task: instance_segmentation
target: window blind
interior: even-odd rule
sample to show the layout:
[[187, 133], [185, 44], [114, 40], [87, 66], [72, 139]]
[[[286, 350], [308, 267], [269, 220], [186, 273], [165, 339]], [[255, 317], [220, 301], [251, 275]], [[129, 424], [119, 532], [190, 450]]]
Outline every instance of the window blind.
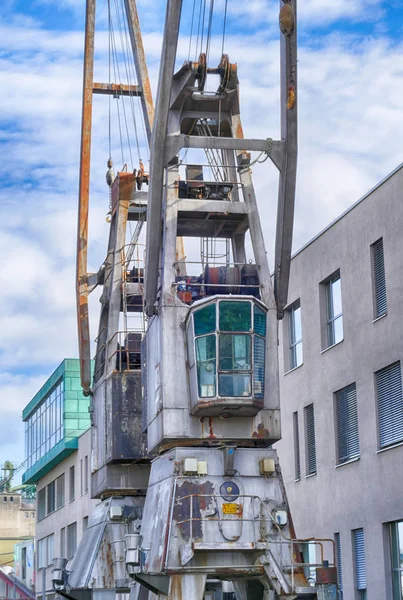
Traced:
[[403, 408], [402, 387], [401, 366], [399, 361], [377, 372], [376, 377], [378, 404], [380, 446], [384, 447], [399, 442], [403, 440]]

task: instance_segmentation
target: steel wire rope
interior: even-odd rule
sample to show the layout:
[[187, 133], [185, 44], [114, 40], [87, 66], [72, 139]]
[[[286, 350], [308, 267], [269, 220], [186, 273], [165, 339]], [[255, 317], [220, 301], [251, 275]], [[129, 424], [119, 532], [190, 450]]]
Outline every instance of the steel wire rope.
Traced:
[[210, 0], [210, 9], [209, 14], [208, 25], [206, 41], [206, 64], [208, 65], [209, 60], [210, 46], [211, 40], [212, 24], [214, 9], [214, 0]]
[[[123, 29], [123, 33], [121, 30], [121, 38], [123, 49], [126, 51], [123, 51], [125, 68], [128, 81], [129, 89], [129, 97], [133, 120], [133, 124], [137, 148], [138, 154], [138, 159], [140, 162], [141, 157], [138, 132], [135, 114], [135, 105], [133, 92], [130, 89], [132, 85], [136, 80], [134, 72], [130, 73], [130, 66], [134, 67], [133, 61], [129, 60], [131, 55], [129, 47], [127, 24], [124, 10], [122, 2], [120, 4], [122, 15]], [[123, 39], [125, 39], [125, 46], [123, 43]], [[134, 76], [132, 79], [132, 74]]]
[[[140, 148], [136, 114], [136, 105], [140, 115], [140, 121], [142, 125], [146, 150], [148, 160], [150, 159], [144, 116], [143, 112], [138, 103], [135, 102], [133, 93], [129, 89], [129, 96], [131, 100], [130, 104], [131, 104], [133, 123], [135, 133], [139, 162], [141, 158]], [[129, 68], [128, 80], [129, 86], [133, 81], [138, 83], [135, 69], [134, 60], [130, 60], [133, 58], [133, 52], [129, 44], [129, 37], [125, 15], [126, 13], [121, 2], [122, 20], [124, 24], [126, 44], [126, 50], [127, 64]], [[131, 70], [131, 76], [129, 75]]]
[[224, 20], [223, 26], [223, 30], [222, 47], [221, 54], [224, 54], [224, 45], [226, 33], [227, 12], [228, 4], [228, 0], [225, 0]]
[[[115, 80], [117, 82], [116, 67], [116, 59], [115, 55], [116, 51], [116, 45], [114, 37], [113, 25], [111, 19], [110, 27], [112, 47], [112, 61]], [[122, 165], [123, 166], [125, 162], [124, 159], [123, 142], [121, 124], [120, 112], [119, 103], [117, 103], [117, 109], [118, 121], [120, 140], [121, 149]], [[119, 96], [117, 96], [117, 100], [119, 100]], [[115, 53], [114, 50], [114, 45], [115, 47]]]
[[[111, 86], [111, 34], [110, 27], [111, 21], [110, 0], [107, 1], [108, 8], [108, 75], [109, 79], [108, 80], [109, 86]], [[108, 127], [109, 157], [112, 161], [111, 138], [111, 96], [109, 93], [108, 98]]]
[[192, 42], [193, 30], [194, 20], [195, 12], [196, 0], [193, 0], [192, 18], [191, 23], [191, 29], [189, 39], [188, 61], [189, 62], [190, 62], [191, 46]]
[[202, 53], [203, 45], [204, 34], [205, 22], [206, 4], [206, 0], [203, 0], [203, 15], [202, 20], [201, 35], [200, 50]]
[[198, 58], [199, 42], [200, 35], [201, 23], [202, 2], [204, 0], [200, 0], [199, 5], [199, 10], [198, 25], [198, 29], [196, 42], [195, 55], [195, 60], [196, 62]]
[[[122, 106], [124, 118], [125, 127], [126, 131], [128, 148], [132, 167], [132, 171], [134, 168], [134, 163], [132, 155], [129, 132], [128, 127], [128, 122], [126, 114], [125, 102], [125, 98], [123, 94], [121, 95], [122, 101]], [[117, 0], [114, 0], [117, 20], [121, 39], [122, 47], [122, 53], [124, 58], [124, 48], [122, 35], [121, 30], [120, 17], [118, 9]], [[116, 39], [115, 41], [115, 45], [117, 68], [120, 87], [122, 84], [122, 80], [121, 78], [117, 52], [116, 47]]]

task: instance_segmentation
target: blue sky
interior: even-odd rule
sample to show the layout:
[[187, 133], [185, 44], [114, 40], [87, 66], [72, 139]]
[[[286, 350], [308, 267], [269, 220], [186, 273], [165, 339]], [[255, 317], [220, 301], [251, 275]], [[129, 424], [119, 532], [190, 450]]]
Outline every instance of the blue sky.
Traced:
[[[2, 413], [0, 424], [0, 463], [8, 459], [18, 462], [24, 459], [22, 409], [64, 357], [77, 357], [74, 290], [76, 217], [81, 106], [82, 56], [85, 0], [3, 0], [0, 24], [0, 144], [2, 159], [2, 185], [0, 189], [0, 246], [2, 261], [0, 272], [0, 398]], [[403, 7], [400, 1], [362, 0], [306, 0], [299, 5], [299, 157], [294, 246], [296, 250], [368, 190], [403, 160]], [[248, 137], [279, 137], [278, 3], [271, 0], [229, 1], [225, 50], [238, 65], [244, 128]], [[108, 101], [97, 97], [94, 107], [90, 231], [90, 269], [96, 270], [104, 258], [107, 230], [108, 191], [104, 179], [108, 154]], [[155, 92], [165, 5], [165, 0], [137, 0], [152, 85]], [[269, 258], [273, 255], [277, 185], [277, 174], [267, 162], [255, 169], [254, 175]], [[98, 21], [96, 79], [108, 78], [107, 10], [105, 0], [98, 0]], [[224, 0], [216, 0], [210, 64], [219, 63]], [[184, 14], [178, 62], [187, 58], [193, 1], [184, 0]], [[96, 335], [99, 302], [94, 296], [91, 307], [92, 337]], [[112, 148], [119, 164], [119, 148], [114, 111]]]

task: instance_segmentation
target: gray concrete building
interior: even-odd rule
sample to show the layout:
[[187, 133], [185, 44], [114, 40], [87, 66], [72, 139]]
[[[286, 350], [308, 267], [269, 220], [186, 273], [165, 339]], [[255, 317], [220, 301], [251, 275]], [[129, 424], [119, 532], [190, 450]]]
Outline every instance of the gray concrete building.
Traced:
[[403, 583], [403, 417], [402, 380], [403, 338], [403, 164], [396, 170], [296, 253], [292, 258], [288, 309], [280, 329], [282, 439], [278, 448], [289, 501], [298, 537], [330, 538], [334, 540], [343, 600], [402, 600]]

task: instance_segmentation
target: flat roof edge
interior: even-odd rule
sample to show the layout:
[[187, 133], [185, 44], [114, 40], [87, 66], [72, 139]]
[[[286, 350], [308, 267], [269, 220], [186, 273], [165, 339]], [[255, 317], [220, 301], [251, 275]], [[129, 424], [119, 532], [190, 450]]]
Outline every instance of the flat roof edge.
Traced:
[[358, 205], [375, 191], [389, 179], [393, 176], [400, 170], [403, 168], [403, 163], [401, 163], [373, 187], [361, 197], [350, 206], [342, 213], [321, 230], [292, 255], [291, 260], [292, 260], [333, 226]]

